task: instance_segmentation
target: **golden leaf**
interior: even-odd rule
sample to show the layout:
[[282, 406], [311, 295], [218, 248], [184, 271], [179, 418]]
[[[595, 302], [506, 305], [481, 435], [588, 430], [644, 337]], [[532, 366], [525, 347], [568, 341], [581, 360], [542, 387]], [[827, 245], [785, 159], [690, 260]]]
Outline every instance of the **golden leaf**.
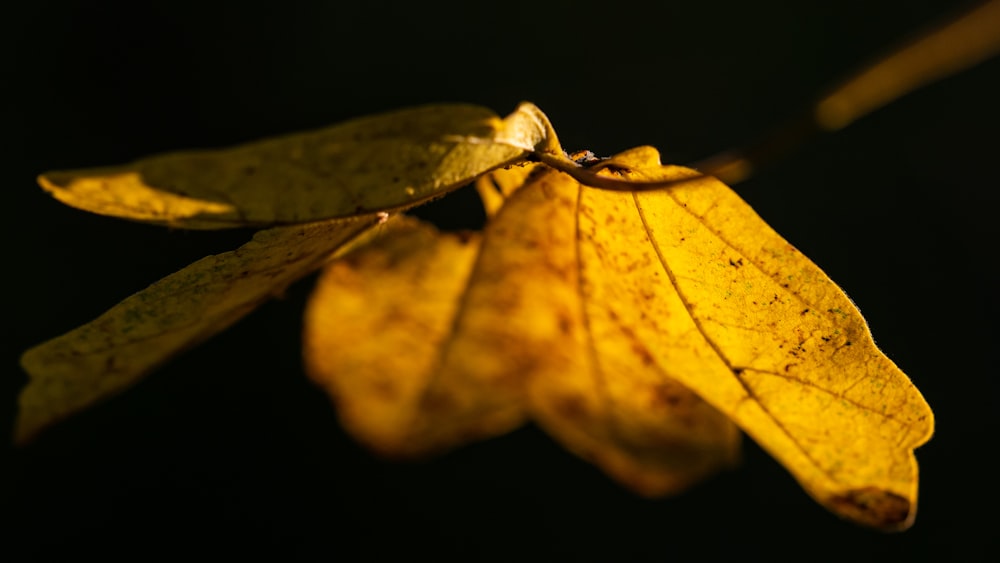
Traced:
[[351, 220], [333, 220], [296, 226], [278, 227], [258, 232], [251, 241], [236, 250], [204, 258], [134, 294], [89, 323], [30, 349], [23, 354], [20, 362], [30, 378], [20, 397], [14, 440], [23, 444], [45, 427], [122, 390], [177, 353], [223, 330], [296, 280], [320, 267], [335, 251], [347, 245], [380, 222], [384, 217], [372, 215]]
[[326, 269], [306, 308], [303, 343], [310, 374], [332, 374], [320, 381], [340, 404], [338, 411], [344, 425], [369, 446], [387, 456], [413, 456], [445, 448], [470, 439], [503, 433], [524, 422], [520, 401], [500, 388], [481, 388], [479, 379], [488, 380], [489, 375], [469, 378], [445, 352], [445, 343], [459, 354], [484, 354], [477, 367], [487, 368], [511, 355], [494, 349], [465, 352], [477, 344], [459, 341], [464, 333], [454, 328], [463, 289], [467, 287], [481, 238], [478, 233], [443, 235], [416, 220], [403, 217], [363, 250], [349, 254]]
[[[595, 300], [594, 319], [611, 311], [632, 311], [650, 304], [641, 280], [659, 277], [653, 298], [660, 306], [650, 322], [628, 323], [669, 373], [729, 416], [794, 474], [809, 493], [833, 512], [878, 528], [906, 528], [915, 516], [918, 471], [912, 450], [928, 440], [933, 431], [933, 416], [925, 401], [903, 372], [876, 348], [866, 323], [851, 301], [821, 270], [765, 224], [751, 208], [721, 182], [703, 176], [671, 190], [630, 194], [581, 190], [581, 232], [588, 232], [584, 217], [591, 216], [594, 239], [611, 248], [642, 248], [644, 270], [629, 270], [614, 260], [600, 259], [601, 272], [593, 277], [607, 289]], [[635, 171], [625, 176], [654, 181], [680, 178], [694, 174], [686, 169], [660, 165], [655, 149], [647, 148], [622, 155], [616, 163]]]
[[[510, 196], [488, 224], [478, 254], [452, 236], [408, 226], [327, 269], [309, 306], [305, 331], [307, 365], [311, 376], [330, 391], [347, 426], [363, 441], [390, 455], [418, 455], [501, 432], [519, 423], [525, 413], [578, 454], [639, 493], [658, 494], [677, 490], [733, 460], [737, 440], [727, 415], [791, 471], [808, 493], [832, 511], [857, 522], [882, 529], [903, 529], [914, 520], [918, 473], [912, 451], [932, 435], [932, 413], [906, 376], [876, 348], [864, 320], [844, 293], [817, 267], [772, 230], [724, 184], [685, 168], [660, 165], [656, 149], [641, 147], [600, 164], [629, 181], [673, 183], [672, 189], [634, 193], [593, 189], [544, 165], [493, 172], [479, 183], [481, 192]], [[414, 307], [424, 297], [435, 305]], [[427, 250], [415, 250], [417, 237]]]
[[519, 160], [537, 147], [549, 147], [547, 123], [539, 120], [540, 110], [528, 104], [502, 120], [488, 108], [456, 104], [425, 106], [356, 119], [321, 130], [260, 141], [228, 149], [180, 152], [154, 156], [121, 166], [44, 173], [39, 179], [40, 184], [62, 203], [96, 213], [183, 228], [205, 229], [297, 223], [410, 207], [466, 184], [485, 171]]
[[[599, 340], [589, 341], [577, 302], [574, 246], [566, 242], [521, 239], [513, 232], [487, 228], [481, 247], [479, 234], [438, 233], [435, 228], [412, 221], [398, 222], [375, 242], [327, 267], [306, 311], [304, 346], [307, 372], [335, 398], [342, 423], [363, 443], [389, 457], [422, 456], [473, 440], [508, 432], [531, 415], [570, 448], [638, 491], [653, 496], [682, 489], [707, 473], [735, 460], [739, 434], [729, 420], [669, 377], [648, 377], [644, 354], [621, 355]], [[530, 222], [537, 200], [515, 200], [504, 211]], [[572, 208], [565, 208], [557, 220], [566, 229], [530, 230], [572, 236]], [[553, 252], [561, 254], [559, 266], [552, 264]], [[539, 262], [538, 255], [547, 255], [551, 260]]]

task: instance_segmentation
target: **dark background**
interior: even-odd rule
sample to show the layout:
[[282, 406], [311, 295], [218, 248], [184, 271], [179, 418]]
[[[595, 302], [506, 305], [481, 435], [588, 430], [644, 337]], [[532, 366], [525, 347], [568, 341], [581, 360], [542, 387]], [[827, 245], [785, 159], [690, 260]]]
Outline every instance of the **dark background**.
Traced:
[[[772, 226], [828, 272], [863, 310], [882, 349], [908, 373], [937, 413], [938, 435], [918, 453], [922, 474], [920, 515], [911, 531], [888, 536], [842, 522], [811, 501], [784, 469], [748, 441], [743, 465], [671, 500], [646, 501], [629, 494], [531, 427], [421, 464], [393, 465], [374, 458], [344, 435], [325, 396], [305, 379], [300, 362], [299, 331], [308, 278], [231, 329], [175, 360], [124, 394], [53, 429], [27, 448], [4, 450], [1, 507], [13, 517], [0, 527], [2, 560], [131, 560], [256, 556], [268, 560], [381, 560], [408, 557], [473, 560], [664, 561], [737, 557], [783, 560], [983, 559], [996, 554], [996, 467], [991, 457], [997, 441], [997, 212], [1000, 196], [996, 169], [1000, 59], [959, 76], [922, 90], [832, 136], [818, 139], [736, 189]], [[608, 154], [640, 144], [655, 144], [669, 162], [685, 162], [736, 146], [775, 125], [847, 72], [965, 2], [705, 2], [689, 0], [642, 6], [624, 2], [492, 2], [445, 9], [425, 3], [276, 2], [263, 9], [247, 3], [25, 3], [4, 15], [3, 160], [5, 277], [3, 431], [12, 425], [17, 391], [27, 378], [16, 363], [21, 350], [89, 321], [121, 299], [206, 254], [232, 249], [250, 237], [250, 231], [182, 232], [99, 217], [62, 206], [37, 188], [33, 177], [45, 170], [117, 163], [162, 150], [221, 146], [425, 102], [460, 101], [484, 104], [504, 115], [526, 98], [547, 111], [567, 148]], [[472, 190], [461, 190], [423, 212], [450, 227], [475, 227], [481, 219]]]

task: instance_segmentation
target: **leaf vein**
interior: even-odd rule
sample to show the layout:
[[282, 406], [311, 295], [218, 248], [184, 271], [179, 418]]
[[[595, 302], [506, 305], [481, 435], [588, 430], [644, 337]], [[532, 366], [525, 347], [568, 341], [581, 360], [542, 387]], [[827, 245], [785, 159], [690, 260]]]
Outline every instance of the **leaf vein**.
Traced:
[[840, 392], [836, 392], [818, 385], [813, 382], [786, 374], [770, 370], [760, 369], [752, 367], [736, 367], [737, 372], [748, 371], [752, 371], [764, 375], [769, 375], [797, 383], [827, 394], [864, 410], [901, 424], [905, 426], [911, 426], [910, 424], [891, 415], [890, 413], [873, 408], [858, 401], [845, 396], [846, 389]]
[[[676, 277], [666, 260], [639, 202], [637, 193], [633, 192], [631, 195], [644, 229], [665, 274], [673, 286], [690, 319], [704, 340], [718, 357], [734, 375], [748, 397], [753, 400], [810, 463], [819, 471], [832, 480], [836, 480], [831, 472], [817, 461], [805, 447], [774, 413], [764, 404], [747, 382], [737, 375], [738, 371], [715, 342], [710, 337], [694, 314], [690, 303], [676, 282]], [[679, 206], [686, 209], [677, 199], [671, 196]], [[733, 247], [728, 242], [722, 239], [728, 246]]]
[[[712, 227], [705, 219], [705, 214], [698, 214], [691, 210], [690, 207], [681, 202], [671, 190], [665, 190], [665, 193], [686, 213], [698, 220], [699, 223], [732, 250], [754, 267], [758, 271], [766, 277], [781, 285], [775, 275], [765, 270], [761, 263], [752, 257], [747, 255], [743, 250], [732, 243], [720, 232]], [[790, 287], [786, 287], [782, 286], [783, 289], [797, 300], [801, 304], [810, 308], [817, 308], [814, 304], [807, 301], [794, 289]], [[718, 205], [715, 203], [709, 209], [713, 209]], [[639, 205], [636, 199], [636, 205]]]

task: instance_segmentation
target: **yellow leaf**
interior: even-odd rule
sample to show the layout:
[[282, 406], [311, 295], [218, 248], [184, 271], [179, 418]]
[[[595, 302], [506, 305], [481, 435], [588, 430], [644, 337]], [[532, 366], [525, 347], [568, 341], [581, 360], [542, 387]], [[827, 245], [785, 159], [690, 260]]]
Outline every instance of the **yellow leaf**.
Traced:
[[[589, 310], [593, 280], [588, 279], [589, 245], [581, 237], [586, 213], [575, 204], [580, 184], [564, 174], [544, 170], [530, 177], [532, 183], [509, 199], [486, 230], [484, 245], [474, 280], [479, 283], [468, 291], [479, 298], [468, 303], [469, 328], [491, 335], [488, 340], [497, 344], [495, 353], [519, 358], [515, 367], [529, 374], [528, 400], [533, 419], [569, 448], [641, 494], [656, 495], [679, 491], [705, 475], [733, 462], [738, 450], [738, 433], [729, 420], [652, 363], [652, 354], [639, 340], [616, 341], [606, 328], [596, 326]], [[634, 327], [629, 321], [643, 321], [642, 315], [656, 313], [642, 308], [621, 312], [621, 330], [628, 332]], [[481, 362], [483, 358], [469, 357], [466, 361]], [[500, 186], [511, 182], [497, 179]]]
[[[810, 495], [838, 515], [880, 529], [905, 529], [914, 519], [917, 494], [917, 469], [912, 450], [931, 437], [932, 412], [904, 374], [876, 348], [864, 320], [847, 297], [822, 271], [773, 231], [724, 184], [685, 168], [661, 165], [655, 149], [642, 147], [601, 163], [602, 175], [646, 182], [674, 183], [671, 189], [634, 193], [593, 189], [544, 166], [495, 171], [479, 187], [500, 196], [514, 192], [491, 220], [468, 278], [454, 269], [473, 258], [446, 250], [448, 235], [438, 235], [433, 262], [417, 254], [387, 250], [407, 242], [385, 238], [323, 276], [305, 327], [310, 375], [330, 389], [342, 413], [368, 412], [347, 425], [363, 439], [375, 429], [393, 438], [379, 446], [389, 453], [410, 454], [430, 443], [433, 450], [504, 430], [504, 424], [466, 432], [459, 425], [500, 411], [516, 413], [516, 403], [560, 441], [633, 489], [649, 495], [676, 490], [732, 460], [736, 443], [729, 417], [789, 469]], [[370, 330], [429, 335], [416, 366], [384, 356], [408, 353], [406, 347], [386, 346], [363, 330], [326, 335], [332, 325], [359, 327], [367, 314], [374, 318]], [[376, 393], [382, 379], [413, 384], [406, 413], [399, 414]], [[426, 295], [413, 287], [442, 287], [434, 298], [448, 304], [409, 311], [406, 322], [396, 327], [397, 314]], [[424, 442], [440, 415], [449, 419], [448, 435]], [[409, 274], [385, 280], [397, 266]]]
[[[496, 388], [491, 380], [495, 350], [483, 350], [489, 344], [461, 339], [471, 333], [456, 329], [455, 322], [480, 243], [479, 233], [442, 234], [414, 219], [398, 221], [375, 242], [326, 267], [306, 309], [303, 340], [307, 370], [337, 401], [339, 417], [358, 439], [385, 456], [412, 458], [469, 440], [503, 433], [523, 423], [524, 417], [517, 386]], [[468, 354], [480, 355], [484, 362], [468, 366]]]
[[31, 377], [20, 395], [15, 440], [23, 444], [45, 427], [122, 390], [177, 353], [223, 330], [299, 278], [317, 269], [336, 251], [356, 239], [382, 220], [383, 216], [369, 216], [351, 220], [334, 220], [296, 226], [274, 228], [258, 232], [251, 241], [236, 250], [204, 258], [134, 294], [89, 323], [26, 351], [21, 358], [21, 365]]
[[507, 197], [522, 186], [531, 174], [537, 171], [546, 169], [539, 163], [523, 163], [515, 166], [508, 167], [504, 174], [485, 175], [475, 182], [475, 187], [483, 203], [487, 217], [493, 217], [502, 207]]
[[[699, 178], [670, 190], [629, 194], [583, 190], [580, 217], [593, 217], [595, 238], [612, 247], [642, 249], [629, 253], [647, 267], [630, 272], [604, 259], [604, 274], [594, 278], [609, 283], [597, 313], [642, 308], [651, 301], [642, 280], [659, 277], [653, 298], [659, 312], [637, 326], [639, 336], [676, 378], [723, 411], [789, 469], [812, 496], [833, 511], [875, 528], [907, 528], [915, 514], [918, 472], [912, 450], [928, 440], [934, 427], [931, 410], [905, 375], [877, 349], [865, 322], [850, 300], [822, 271], [772, 230], [733, 192], [713, 178]], [[628, 176], [650, 181], [680, 178], [694, 173], [678, 167], [661, 166], [654, 150], [648, 148], [621, 156], [617, 163], [635, 172]]]
[[455, 104], [427, 106], [356, 119], [325, 129], [266, 140], [227, 149], [171, 153], [145, 158], [128, 165], [46, 173], [39, 178], [40, 185], [65, 204], [96, 213], [183, 228], [206, 229], [305, 222], [409, 207], [462, 186], [484, 172], [520, 159], [536, 148], [560, 153], [540, 110], [527, 103], [503, 120], [490, 110], [476, 106]]
[[[386, 456], [419, 456], [508, 431], [522, 422], [526, 412], [569, 448], [637, 491], [651, 496], [677, 491], [736, 459], [740, 434], [726, 417], [665, 374], [649, 370], [649, 352], [636, 348], [623, 355], [600, 336], [588, 333], [581, 308], [573, 237], [574, 209], [570, 206], [551, 206], [542, 190], [526, 190], [538, 197], [513, 199], [501, 211], [502, 218], [488, 227], [480, 250], [477, 237], [437, 233], [432, 227], [398, 223], [395, 230], [325, 269], [306, 311], [304, 342], [307, 373], [333, 395], [342, 423], [364, 443]], [[516, 168], [495, 177], [502, 183], [511, 175], [522, 177], [527, 170]]]

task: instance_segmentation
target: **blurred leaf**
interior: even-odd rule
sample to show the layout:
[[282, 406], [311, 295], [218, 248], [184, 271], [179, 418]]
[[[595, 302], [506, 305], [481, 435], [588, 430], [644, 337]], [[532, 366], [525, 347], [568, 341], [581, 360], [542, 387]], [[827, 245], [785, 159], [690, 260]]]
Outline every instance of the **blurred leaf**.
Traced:
[[825, 130], [836, 130], [896, 99], [947, 76], [963, 71], [995, 56], [1000, 49], [1000, 0], [989, 0], [967, 10], [957, 17], [919, 35], [912, 41], [895, 49], [840, 85], [817, 103], [815, 109], [815, 120]]
[[[338, 399], [338, 411], [344, 424], [372, 448], [387, 456], [411, 456], [441, 449], [472, 438], [503, 433], [524, 422], [524, 414], [519, 400], [500, 388], [483, 388], [478, 380], [461, 371], [470, 366], [452, 361], [444, 349], [463, 351], [474, 344], [460, 341], [464, 333], [455, 329], [456, 318], [467, 306], [461, 303], [482, 240], [480, 233], [442, 234], [430, 226], [411, 219], [397, 222], [373, 243], [330, 265], [316, 288], [305, 313], [304, 348], [309, 371]], [[516, 352], [518, 343], [495, 342], [491, 347], [477, 349], [476, 370], [487, 369]], [[520, 395], [519, 386], [511, 385], [515, 395]]]
[[815, 135], [840, 129], [910, 93], [944, 78], [971, 68], [995, 56], [1000, 50], [1000, 0], [988, 0], [965, 10], [954, 18], [937, 24], [852, 74], [822, 97], [804, 113], [793, 117], [781, 127], [777, 127], [764, 136], [736, 150], [722, 152], [697, 162], [691, 166], [732, 186], [747, 179], [761, 167], [783, 158]]

